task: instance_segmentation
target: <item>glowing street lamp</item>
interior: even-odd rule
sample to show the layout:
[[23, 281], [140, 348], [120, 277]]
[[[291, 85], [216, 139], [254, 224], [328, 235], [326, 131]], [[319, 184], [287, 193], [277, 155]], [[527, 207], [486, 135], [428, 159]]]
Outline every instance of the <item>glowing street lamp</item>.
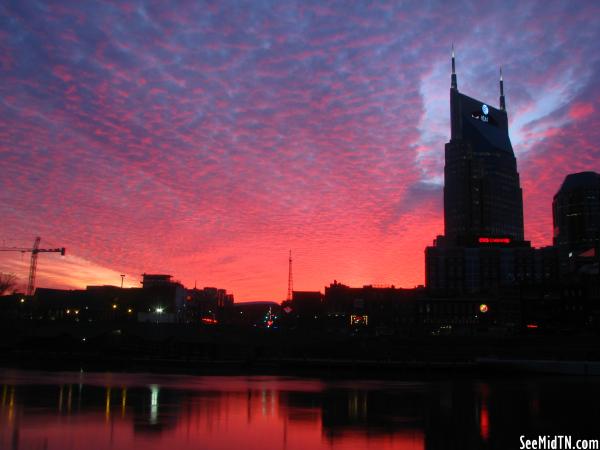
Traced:
[[489, 308], [487, 304], [481, 304], [479, 308], [481, 313], [487, 313], [489, 310]]
[[163, 308], [161, 307], [157, 307], [155, 310], [156, 313], [161, 314], [163, 313]]

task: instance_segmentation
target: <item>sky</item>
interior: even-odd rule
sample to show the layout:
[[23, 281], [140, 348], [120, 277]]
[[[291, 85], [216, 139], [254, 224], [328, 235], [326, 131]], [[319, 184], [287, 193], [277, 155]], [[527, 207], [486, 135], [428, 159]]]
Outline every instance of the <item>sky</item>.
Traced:
[[[236, 301], [286, 299], [289, 249], [292, 253], [294, 290], [319, 290], [335, 280], [355, 287], [368, 284], [410, 287], [424, 283], [424, 248], [443, 232], [443, 151], [449, 136], [450, 48], [455, 45], [459, 91], [493, 105], [498, 105], [498, 70], [502, 65], [511, 136], [523, 188], [526, 236], [536, 247], [552, 244], [551, 200], [567, 173], [600, 169], [600, 51], [600, 3], [593, 1], [436, 2], [296, 1], [84, 1], [63, 2], [19, 0], [0, 3], [0, 246], [30, 248], [38, 235], [43, 248], [66, 247], [66, 256], [50, 253], [39, 255], [37, 286], [71, 288], [108, 283], [139, 287], [141, 273], [169, 273], [188, 287], [216, 286], [234, 294]], [[0, 271], [15, 273], [23, 285], [27, 282], [29, 254], [0, 251]]]

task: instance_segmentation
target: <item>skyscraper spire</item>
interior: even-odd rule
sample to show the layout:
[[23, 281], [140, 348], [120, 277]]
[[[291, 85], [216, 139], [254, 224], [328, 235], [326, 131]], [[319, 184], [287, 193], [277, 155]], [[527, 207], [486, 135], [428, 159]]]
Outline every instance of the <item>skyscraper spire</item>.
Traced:
[[452, 60], [451, 58], [452, 65], [451, 84], [451, 88], [453, 89], [457, 89], [457, 79], [455, 69], [455, 57], [454, 46], [452, 43]]
[[500, 66], [500, 77], [499, 81], [500, 93], [500, 110], [505, 111], [506, 109], [504, 93], [503, 84], [502, 69]]

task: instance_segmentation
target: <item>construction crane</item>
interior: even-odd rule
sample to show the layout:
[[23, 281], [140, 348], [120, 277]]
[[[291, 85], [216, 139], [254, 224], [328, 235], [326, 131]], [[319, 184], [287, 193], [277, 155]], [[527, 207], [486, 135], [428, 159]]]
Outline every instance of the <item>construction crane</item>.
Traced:
[[63, 257], [65, 254], [65, 247], [48, 249], [43, 249], [39, 248], [41, 237], [36, 237], [32, 248], [6, 247], [0, 247], [0, 251], [15, 251], [23, 253], [31, 253], [31, 257], [27, 290], [26, 295], [30, 297], [34, 293], [38, 254], [50, 252], [60, 253]]

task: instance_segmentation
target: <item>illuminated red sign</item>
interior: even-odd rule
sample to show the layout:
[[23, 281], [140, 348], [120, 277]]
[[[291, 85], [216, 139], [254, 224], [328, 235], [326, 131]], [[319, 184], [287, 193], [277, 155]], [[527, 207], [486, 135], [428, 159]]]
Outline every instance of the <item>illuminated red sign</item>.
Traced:
[[350, 325], [357, 326], [364, 326], [368, 325], [368, 316], [366, 315], [351, 315], [350, 318]]
[[207, 324], [215, 324], [219, 322], [216, 319], [208, 317], [204, 317], [200, 320], [204, 323]]
[[511, 242], [510, 238], [506, 238], [488, 237], [479, 237], [478, 240], [479, 243], [499, 243], [508, 244]]
[[525, 326], [529, 329], [537, 329], [538, 327], [538, 325], [536, 324], [528, 324]]

